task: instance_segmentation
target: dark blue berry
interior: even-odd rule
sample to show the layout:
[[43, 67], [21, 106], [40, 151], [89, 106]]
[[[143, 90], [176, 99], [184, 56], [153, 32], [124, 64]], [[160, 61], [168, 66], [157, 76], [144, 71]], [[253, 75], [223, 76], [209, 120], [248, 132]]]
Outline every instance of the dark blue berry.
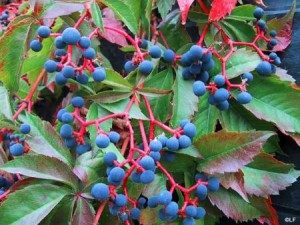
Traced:
[[128, 61], [124, 64], [124, 69], [126, 73], [129, 73], [135, 70], [136, 66], [135, 67], [134, 63], [130, 60]]
[[129, 218], [127, 213], [123, 212], [121, 212], [118, 216], [122, 222], [124, 222], [128, 221], [128, 217]]
[[76, 153], [79, 155], [81, 155], [91, 150], [91, 145], [89, 144], [79, 144], [81, 145], [77, 145], [76, 148]]
[[179, 142], [177, 138], [176, 137], [172, 137], [168, 139], [166, 143], [166, 147], [171, 151], [177, 151], [179, 148]]
[[155, 175], [153, 171], [151, 170], [145, 170], [145, 171], [141, 173], [140, 178], [140, 182], [144, 184], [148, 184], [152, 182], [155, 178]]
[[16, 143], [12, 145], [9, 147], [10, 154], [13, 156], [19, 156], [23, 154], [24, 153], [24, 149], [23, 145], [19, 143]]
[[197, 213], [197, 208], [196, 207], [192, 205], [188, 205], [185, 210], [185, 213], [187, 217], [195, 217]]
[[58, 67], [58, 63], [52, 60], [47, 60], [44, 65], [45, 70], [50, 73], [57, 71]]
[[184, 67], [186, 68], [183, 68], [182, 72], [182, 76], [184, 80], [187, 80], [195, 78], [194, 77], [194, 76], [190, 71], [189, 67]]
[[198, 197], [200, 200], [204, 200], [207, 196], [207, 187], [205, 185], [201, 184], [197, 187], [196, 192], [196, 193]]
[[194, 218], [188, 217], [187, 217], [183, 219], [183, 221], [182, 225], [196, 225]]
[[277, 34], [278, 33], [274, 30], [271, 30], [273, 31], [269, 31], [271, 32], [269, 33], [271, 37], [275, 38]]
[[140, 209], [136, 208], [132, 208], [130, 211], [130, 217], [135, 220], [139, 220], [141, 213]]
[[42, 43], [40, 41], [36, 40], [32, 40], [30, 43], [30, 47], [33, 51], [38, 52], [42, 49]]
[[161, 150], [162, 148], [162, 143], [158, 140], [152, 140], [149, 145], [151, 151], [157, 152]]
[[20, 125], [20, 132], [24, 134], [26, 134], [30, 133], [31, 128], [29, 124], [26, 124], [24, 123]]
[[62, 72], [63, 76], [66, 78], [73, 78], [75, 75], [75, 69], [71, 66], [64, 66], [61, 72]]
[[95, 143], [96, 141], [96, 145], [100, 148], [105, 148], [109, 146], [110, 140], [107, 135], [103, 134], [99, 134], [96, 138]]
[[226, 99], [225, 101], [219, 102], [216, 104], [216, 107], [221, 111], [228, 110], [230, 105], [229, 104], [229, 103]]
[[257, 24], [261, 30], [266, 30], [267, 26], [266, 27], [266, 22], [264, 20], [260, 19], [257, 23]]
[[104, 162], [106, 165], [111, 167], [114, 166], [114, 161], [118, 160], [117, 159], [117, 157], [115, 153], [113, 152], [107, 152], [104, 156], [103, 158]]
[[[281, 60], [278, 56], [274, 61], [274, 63], [277, 67], [278, 66], [281, 64]], [[272, 72], [273, 72], [273, 71], [272, 70]], [[275, 73], [275, 72], [274, 71], [274, 73]]]
[[243, 91], [245, 92], [242, 92], [237, 95], [237, 99], [238, 103], [242, 104], [246, 104], [250, 102], [252, 100], [252, 96], [247, 92]]
[[143, 74], [145, 75], [149, 75], [152, 72], [153, 68], [153, 63], [151, 61], [145, 60], [143, 61], [142, 61], [138, 67], [139, 71]]
[[56, 48], [61, 49], [65, 48], [66, 47], [66, 43], [63, 41], [61, 36], [59, 36], [55, 38], [55, 42], [54, 43]]
[[57, 114], [57, 119], [62, 122], [62, 115], [67, 112], [67, 110], [63, 108], [59, 110]]
[[76, 140], [73, 138], [68, 138], [64, 140], [64, 143], [67, 148], [74, 148], [77, 144]]
[[93, 72], [92, 74], [94, 81], [99, 82], [101, 82], [106, 79], [106, 73], [105, 69], [101, 67], [97, 67]]
[[60, 57], [66, 55], [67, 53], [65, 49], [59, 49], [55, 50], [55, 55], [56, 57]]
[[50, 36], [51, 32], [50, 28], [46, 26], [40, 26], [37, 31], [38, 35], [43, 38], [46, 38]]
[[217, 90], [214, 95], [214, 98], [216, 102], [221, 102], [225, 101], [229, 98], [229, 94], [228, 90], [225, 89], [225, 88], [221, 88]]
[[202, 207], [197, 207], [197, 213], [195, 217], [193, 218], [196, 219], [203, 219], [206, 213], [206, 210]]
[[176, 56], [175, 52], [173, 50], [169, 49], [168, 49], [164, 52], [163, 57], [163, 58], [167, 63], [171, 63], [175, 61], [174, 60]]
[[103, 201], [108, 199], [109, 197], [109, 189], [107, 185], [102, 183], [98, 183], [94, 185], [93, 186], [91, 190], [91, 195], [96, 199], [100, 201]]
[[273, 47], [277, 45], [277, 40], [274, 38], [272, 38], [269, 43], [270, 46]]
[[211, 59], [212, 61], [212, 52], [208, 51], [205, 53], [204, 53], [201, 59], [201, 60], [205, 65], [205, 63], [209, 63], [210, 61]]
[[139, 165], [143, 167], [146, 170], [154, 170], [155, 168], [155, 163], [153, 159], [154, 158], [152, 158], [149, 156], [145, 156], [139, 161]]
[[61, 117], [61, 121], [64, 123], [69, 123], [73, 122], [73, 118], [74, 119], [72, 114], [68, 112], [65, 112]]
[[139, 44], [139, 48], [140, 47], [144, 49], [146, 49], [148, 46], [148, 41], [146, 39], [142, 39]]
[[185, 53], [181, 56], [180, 62], [182, 66], [190, 66], [193, 62], [192, 56], [191, 55], [189, 51]]
[[79, 41], [79, 46], [82, 48], [86, 49], [90, 47], [91, 43], [91, 41], [88, 37], [82, 36]]
[[190, 146], [191, 146], [192, 143], [190, 137], [189, 137], [185, 135], [181, 135], [178, 140], [179, 142], [179, 148], [182, 149], [186, 148]]
[[91, 47], [88, 48], [83, 51], [83, 57], [87, 58], [88, 59], [94, 59], [96, 57], [96, 53], [94, 49]]
[[113, 182], [121, 182], [123, 179], [125, 175], [125, 171], [121, 168], [119, 167], [115, 167], [110, 171], [109, 176]]
[[262, 18], [264, 14], [264, 10], [262, 8], [258, 7], [256, 7], [253, 13], [254, 17], [257, 19], [258, 19]]
[[176, 216], [178, 212], [179, 208], [178, 209], [178, 204], [175, 202], [173, 201], [171, 202], [167, 205], [165, 209], [165, 213], [170, 216]]
[[67, 83], [68, 79], [64, 76], [62, 76], [64, 75], [60, 72], [56, 74], [55, 77], [55, 83], [62, 86], [63, 85], [65, 85]]
[[182, 128], [188, 123], [190, 123], [190, 120], [188, 119], [184, 119], [180, 121], [180, 127]]
[[68, 43], [66, 44], [74, 45], [78, 43], [81, 37], [80, 33], [79, 32], [76, 28], [68, 27], [70, 28], [66, 28], [62, 33], [62, 38], [63, 42]]
[[213, 177], [209, 179], [208, 182], [207, 188], [211, 191], [214, 192], [218, 190], [220, 185], [219, 179], [215, 177]]
[[175, 160], [175, 154], [170, 152], [165, 152], [164, 156], [163, 154], [163, 159], [168, 162], [171, 162]]
[[191, 138], [193, 138], [196, 134], [196, 126], [192, 123], [187, 123], [183, 128], [184, 134]]
[[191, 59], [194, 61], [197, 61], [201, 59], [203, 54], [203, 50], [200, 46], [196, 45], [193, 45], [190, 49], [189, 51]]
[[273, 60], [274, 60], [278, 57], [276, 53], [275, 52], [271, 52], [269, 55], [269, 58]]
[[194, 63], [189, 67], [189, 71], [190, 73], [195, 75], [200, 73], [201, 71], [201, 67], [202, 67], [201, 63]]
[[152, 197], [148, 198], [148, 200], [147, 204], [149, 208], [154, 208], [158, 206], [159, 202], [159, 197], [157, 196], [150, 196]]
[[159, 46], [155, 45], [153, 47], [152, 45], [149, 49], [149, 53], [152, 58], [160, 58], [161, 56], [161, 48]]
[[156, 138], [161, 142], [163, 148], [164, 147], [166, 146], [166, 143], [168, 139], [165, 135], [161, 135]]
[[214, 79], [214, 83], [219, 87], [223, 86], [225, 83], [225, 79], [223, 75], [219, 74], [220, 75], [216, 75]]
[[172, 193], [166, 190], [163, 191], [159, 194], [158, 199], [159, 204], [164, 205], [168, 205], [172, 200]]
[[268, 76], [272, 74], [272, 68], [271, 64], [267, 61], [265, 61], [261, 62], [256, 68], [256, 70], [260, 75], [264, 76]]
[[206, 91], [206, 87], [204, 83], [201, 81], [195, 81], [193, 85], [193, 91], [196, 96], [202, 96], [204, 95]]
[[158, 152], [150, 151], [149, 156], [152, 157], [155, 162], [160, 160], [161, 156], [160, 152]]
[[77, 107], [80, 108], [84, 106], [84, 99], [82, 97], [78, 96], [75, 97], [74, 96], [71, 100], [71, 105], [72, 103], [73, 107]]
[[77, 75], [76, 78], [77, 82], [81, 83], [79, 84], [85, 84], [83, 85], [88, 84], [89, 79], [88, 75], [84, 74], [80, 74], [82, 75]]
[[71, 138], [72, 136], [73, 130], [72, 126], [68, 124], [64, 124], [60, 129], [60, 133], [61, 137], [66, 138]]
[[115, 144], [119, 142], [120, 138], [120, 134], [114, 131], [110, 131], [112, 132], [109, 132], [108, 136], [110, 140], [110, 142], [114, 143]]
[[141, 196], [140, 198], [139, 196], [138, 203], [138, 207], [140, 208], [144, 208], [147, 201], [145, 197]]
[[117, 194], [114, 200], [114, 201], [116, 205], [116, 206], [121, 207], [125, 206], [127, 203], [127, 197], [125, 195], [121, 194]]
[[253, 74], [249, 72], [247, 72], [242, 75], [242, 79], [246, 79], [248, 84], [250, 82], [253, 80]]
[[215, 65], [215, 63], [213, 59], [210, 59], [207, 63], [203, 63], [202, 66], [202, 70], [204, 71], [208, 71], [212, 69]]
[[136, 183], [140, 183], [141, 181], [140, 180], [140, 176], [141, 174], [137, 172], [133, 172], [131, 175], [131, 177], [132, 181]]

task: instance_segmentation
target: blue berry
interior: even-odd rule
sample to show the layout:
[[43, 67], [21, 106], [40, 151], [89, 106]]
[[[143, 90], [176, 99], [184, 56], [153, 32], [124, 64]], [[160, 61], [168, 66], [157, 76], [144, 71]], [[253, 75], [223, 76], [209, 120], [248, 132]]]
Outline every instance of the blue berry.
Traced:
[[277, 32], [275, 30], [271, 30], [273, 31], [269, 31], [271, 32], [269, 33], [271, 37], [275, 38], [277, 36]]
[[268, 76], [272, 74], [272, 68], [271, 64], [267, 61], [263, 61], [256, 67], [256, 71], [261, 75], [264, 76]]
[[190, 66], [192, 64], [193, 60], [191, 55], [189, 51], [185, 53], [181, 56], [180, 62], [182, 66]]
[[68, 111], [64, 108], [63, 108], [59, 110], [57, 114], [57, 119], [62, 122], [62, 115]]
[[193, 61], [197, 61], [201, 59], [203, 54], [203, 50], [200, 46], [196, 45], [194, 45], [190, 48], [189, 53], [190, 51], [190, 55]]
[[185, 212], [186, 216], [189, 217], [195, 217], [197, 213], [197, 208], [194, 206], [190, 205], [186, 207]]
[[104, 156], [103, 158], [104, 162], [106, 165], [112, 167], [110, 166], [114, 166], [114, 161], [118, 160], [117, 159], [117, 157], [115, 153], [113, 152], [107, 152]]
[[167, 63], [171, 63], [175, 61], [174, 60], [176, 56], [175, 52], [173, 50], [169, 49], [168, 49], [164, 52], [163, 57], [163, 58]]
[[141, 181], [140, 180], [140, 176], [141, 174], [137, 172], [133, 172], [131, 175], [131, 177], [132, 181], [136, 183], [140, 183]]
[[73, 118], [74, 119], [72, 114], [68, 112], [65, 112], [61, 117], [61, 121], [64, 123], [69, 123], [73, 122]]
[[31, 128], [29, 124], [23, 124], [25, 123], [21, 124], [20, 128], [20, 132], [24, 134], [26, 134], [30, 133]]
[[37, 31], [38, 35], [42, 38], [46, 38], [50, 36], [51, 32], [50, 28], [46, 26], [40, 26]]
[[193, 85], [193, 91], [196, 96], [202, 96], [204, 95], [206, 91], [206, 87], [204, 83], [201, 81], [195, 81]]
[[62, 38], [63, 42], [68, 43], [66, 44], [74, 45], [78, 43], [81, 37], [80, 33], [79, 32], [76, 28], [68, 27], [70, 28], [66, 28], [62, 33]]
[[266, 22], [264, 20], [260, 19], [257, 23], [257, 24], [261, 30], [266, 30], [267, 26], [266, 27]]
[[71, 100], [71, 105], [72, 103], [73, 107], [76, 107], [80, 108], [84, 106], [84, 99], [82, 97], [76, 96], [77, 97], [73, 97]]
[[192, 143], [190, 137], [189, 137], [185, 135], [181, 135], [178, 140], [179, 142], [179, 148], [182, 149], [186, 148], [190, 146], [191, 146]]
[[39, 52], [42, 48], [42, 43], [40, 41], [36, 40], [32, 40], [30, 43], [30, 48], [35, 52]]
[[151, 151], [157, 152], [161, 150], [162, 148], [162, 143], [158, 140], [152, 140], [149, 145]]
[[141, 213], [140, 209], [136, 208], [132, 208], [130, 211], [130, 217], [135, 220], [139, 220]]
[[149, 156], [152, 157], [155, 162], [160, 160], [161, 159], [161, 155], [160, 152], [158, 152], [150, 151]]
[[216, 104], [216, 107], [221, 111], [228, 110], [230, 105], [229, 104], [229, 103], [226, 99], [225, 101], [219, 102]]
[[184, 67], [186, 68], [183, 68], [182, 72], [182, 76], [184, 80], [188, 80], [194, 78], [194, 76], [190, 71], [189, 67]]
[[178, 204], [175, 202], [173, 201], [171, 202], [167, 205], [165, 209], [165, 213], [170, 216], [176, 216], [178, 212], [179, 208], [178, 209]]
[[66, 55], [67, 53], [65, 49], [59, 49], [55, 50], [55, 55], [56, 57], [60, 57]]
[[148, 200], [147, 204], [149, 208], [154, 208], [158, 206], [159, 202], [159, 197], [157, 196], [150, 196], [152, 197], [148, 198]]
[[45, 70], [50, 73], [57, 71], [58, 67], [58, 63], [52, 60], [47, 60], [44, 65]]
[[114, 131], [110, 131], [112, 132], [109, 132], [108, 136], [110, 140], [110, 142], [114, 143], [115, 144], [119, 142], [120, 138], [120, 134]]
[[175, 159], [175, 154], [170, 152], [165, 152], [165, 154], [163, 156], [165, 161], [170, 162], [174, 161]]
[[194, 63], [189, 67], [189, 71], [190, 73], [195, 75], [200, 73], [201, 71], [201, 67], [203, 66], [199, 63]]
[[77, 145], [76, 148], [76, 153], [79, 155], [81, 155], [91, 150], [91, 145], [89, 144], [79, 144], [81, 145]]
[[180, 121], [180, 127], [182, 128], [188, 123], [190, 123], [190, 120], [188, 119], [184, 119]]
[[209, 179], [208, 182], [207, 188], [211, 191], [214, 192], [218, 190], [220, 185], [219, 179], [215, 177], [213, 177]]
[[210, 59], [207, 63], [203, 63], [202, 66], [202, 70], [204, 71], [208, 71], [212, 69], [215, 65], [215, 63], [213, 59]]
[[269, 43], [270, 46], [273, 47], [277, 45], [277, 40], [274, 38], [272, 38]]
[[155, 45], [153, 47], [152, 45], [149, 49], [150, 56], [153, 58], [160, 58], [161, 56], [161, 48], [159, 46]]
[[96, 138], [95, 143], [96, 141], [96, 145], [100, 148], [105, 148], [109, 146], [110, 140], [107, 135], [101, 134], [99, 134]]
[[193, 138], [196, 134], [196, 128], [194, 124], [192, 123], [187, 123], [183, 128], [184, 134], [191, 138]]
[[155, 163], [153, 159], [154, 158], [152, 158], [149, 156], [145, 156], [139, 161], [139, 165], [143, 167], [146, 170], [154, 170], [155, 168]]
[[128, 221], [128, 217], [129, 218], [127, 213], [123, 212], [121, 212], [118, 216], [122, 222], [124, 222]]
[[224, 75], [223, 77], [220, 73], [219, 75], [216, 75], [214, 79], [214, 83], [219, 87], [223, 86], [225, 84], [225, 80]]
[[193, 218], [198, 219], [203, 219], [206, 213], [206, 210], [202, 207], [197, 207], [197, 213], [195, 217]]
[[205, 63], [209, 63], [210, 61], [211, 59], [212, 61], [212, 52], [210, 51], [206, 51], [208, 52], [204, 53], [201, 59], [201, 60], [205, 65]]
[[[278, 56], [274, 61], [274, 64], [278, 66], [281, 64], [281, 60]], [[272, 70], [272, 72], [273, 72], [273, 71]], [[275, 72], [274, 71], [274, 73], [275, 73]]]
[[195, 181], [197, 182], [199, 180], [203, 181], [207, 181], [208, 177], [203, 173], [197, 173], [195, 176]]
[[253, 13], [253, 14], [256, 19], [261, 19], [259, 18], [263, 17], [264, 13], [264, 10], [262, 8], [258, 7], [256, 7]]
[[182, 225], [195, 225], [196, 224], [194, 218], [188, 217], [186, 218], [184, 218]]
[[24, 153], [24, 149], [23, 145], [19, 143], [16, 143], [12, 145], [9, 147], [10, 154], [13, 156], [19, 156], [23, 154]]
[[68, 124], [64, 124], [60, 129], [60, 136], [64, 138], [71, 138], [72, 136], [73, 130], [72, 126]]
[[91, 43], [91, 41], [88, 37], [82, 36], [79, 41], [79, 43], [80, 47], [86, 49], [90, 47]]
[[200, 200], [204, 200], [207, 196], [207, 187], [205, 185], [201, 184], [197, 187], [196, 192], [196, 193], [198, 197]]
[[121, 182], [123, 179], [125, 175], [125, 171], [121, 168], [119, 167], [115, 167], [110, 171], [109, 176], [113, 182]]
[[103, 201], [108, 199], [109, 197], [109, 189], [107, 185], [102, 183], [98, 183], [94, 184], [91, 190], [91, 195], [96, 199], [100, 201]]
[[76, 140], [73, 138], [66, 138], [64, 141], [65, 146], [68, 148], [74, 148], [77, 144]]
[[114, 200], [114, 201], [116, 205], [116, 206], [121, 207], [125, 206], [127, 203], [127, 197], [125, 195], [121, 194], [117, 194], [115, 199]]
[[229, 94], [228, 90], [225, 89], [225, 88], [221, 88], [217, 90], [214, 95], [214, 100], [217, 102], [222, 102], [228, 99], [229, 98]]
[[168, 139], [165, 135], [161, 135], [156, 138], [161, 142], [163, 148], [164, 147], [166, 146], [166, 143]]
[[152, 182], [155, 178], [155, 175], [153, 171], [151, 170], [145, 170], [145, 171], [141, 173], [140, 178], [140, 182], [144, 184], [148, 184]]
[[77, 75], [76, 78], [77, 82], [81, 83], [79, 84], [84, 84], [84, 85], [88, 84], [89, 79], [88, 75], [84, 74], [80, 74], [82, 75]]
[[106, 79], [106, 73], [105, 69], [101, 67], [97, 67], [93, 72], [92, 74], [94, 81], [99, 82], [101, 82]]
[[244, 91], [244, 92], [239, 93], [237, 96], [237, 101], [241, 104], [245, 104], [249, 103], [252, 99], [252, 97], [249, 93]]
[[66, 43], [63, 41], [61, 36], [59, 36], [55, 38], [55, 42], [54, 43], [56, 48], [61, 49], [65, 48], [66, 47]]
[[96, 57], [96, 53], [94, 49], [91, 47], [88, 48], [83, 51], [83, 57], [87, 58], [88, 59], [94, 59]]
[[109, 211], [111, 215], [116, 216], [118, 215], [119, 207], [118, 207], [115, 205], [111, 206], [113, 207], [109, 207]]
[[138, 203], [138, 207], [141, 208], [145, 207], [145, 205], [147, 201], [145, 197], [141, 196], [140, 198], [139, 196]]
[[68, 80], [69, 79], [65, 78], [61, 72], [60, 72], [56, 74], [55, 77], [55, 83], [59, 85], [61, 85], [61, 86], [66, 84]]
[[152, 72], [153, 68], [153, 63], [151, 61], [145, 60], [143, 61], [142, 61], [138, 67], [139, 71], [143, 74], [145, 75], [149, 75]]
[[64, 66], [61, 72], [62, 72], [63, 76], [66, 78], [73, 78], [75, 75], [75, 69], [71, 66]]
[[247, 72], [242, 75], [242, 79], [247, 79], [247, 83], [251, 82], [252, 80], [253, 82], [253, 74], [249, 72]]
[[166, 190], [163, 191], [159, 194], [158, 199], [159, 204], [164, 205], [168, 205], [172, 200], [172, 193]]
[[269, 58], [273, 60], [274, 60], [278, 57], [276, 53], [275, 52], [271, 52], [269, 55]]
[[166, 147], [171, 151], [177, 151], [179, 148], [179, 142], [177, 138], [176, 137], [172, 137], [168, 139], [166, 143]]
[[202, 71], [201, 73], [196, 75], [196, 79], [194, 80], [198, 81], [201, 81], [205, 83], [209, 80], [209, 73], [206, 71]]
[[130, 60], [128, 61], [124, 64], [124, 69], [127, 74], [135, 70], [136, 66], [135, 67], [134, 63]]
[[144, 49], [146, 49], [148, 46], [148, 41], [146, 39], [142, 39], [139, 44], [139, 48], [140, 47]]

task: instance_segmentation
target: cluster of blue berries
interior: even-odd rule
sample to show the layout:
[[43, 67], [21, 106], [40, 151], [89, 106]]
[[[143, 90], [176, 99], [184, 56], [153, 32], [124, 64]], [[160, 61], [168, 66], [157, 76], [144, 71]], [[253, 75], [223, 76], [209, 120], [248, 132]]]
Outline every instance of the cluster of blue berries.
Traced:
[[[61, 35], [56, 37], [54, 43], [56, 48], [55, 55], [57, 60], [47, 60], [44, 66], [45, 70], [50, 73], [57, 72], [55, 78], [55, 82], [59, 85], [65, 85], [68, 81], [68, 79], [73, 79], [82, 84], [87, 84], [89, 80], [89, 77], [85, 71], [83, 70], [86, 69], [91, 73], [94, 81], [99, 82], [105, 80], [106, 76], [106, 72], [104, 68], [100, 66], [94, 67], [92, 60], [96, 58], [96, 51], [91, 46], [91, 42], [90, 38], [85, 36], [81, 36], [80, 32], [76, 28], [68, 27], [63, 31]], [[31, 41], [30, 46], [32, 50], [37, 52], [42, 49], [42, 45], [41, 40], [50, 36], [51, 32], [50, 28], [46, 26], [40, 26], [37, 31], [39, 38], [35, 40]], [[72, 55], [68, 55], [68, 46], [75, 46], [81, 50], [83, 59], [83, 65], [78, 68], [74, 67], [74, 63], [72, 63]]]
[[2, 12], [0, 16], [0, 22], [2, 26], [7, 26], [9, 23], [9, 19], [8, 21], [9, 17], [9, 12], [6, 10]]

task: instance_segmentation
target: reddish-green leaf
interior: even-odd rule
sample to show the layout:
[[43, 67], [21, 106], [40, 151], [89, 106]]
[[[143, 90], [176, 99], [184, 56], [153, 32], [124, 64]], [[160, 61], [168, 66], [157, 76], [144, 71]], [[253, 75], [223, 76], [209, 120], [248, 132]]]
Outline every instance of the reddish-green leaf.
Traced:
[[72, 225], [89, 225], [93, 224], [94, 218], [94, 210], [92, 206], [88, 201], [81, 197], [79, 197], [76, 203], [76, 207], [73, 218], [71, 224]]
[[231, 13], [237, 3], [237, 0], [215, 0], [212, 2], [211, 9], [209, 15], [209, 21], [218, 21], [226, 16]]
[[195, 0], [177, 0], [181, 13], [181, 18], [183, 26], [185, 23], [186, 25], [186, 19], [187, 21], [188, 14], [190, 7], [194, 1]]
[[274, 134], [270, 132], [256, 132], [244, 132], [240, 133], [236, 132], [219, 132], [207, 135], [195, 141], [195, 145], [198, 149], [203, 158], [198, 165], [198, 170], [206, 172], [211, 174], [216, 173], [233, 172], [237, 171], [245, 165], [252, 161], [254, 156], [256, 156], [261, 150], [263, 145], [269, 137]]

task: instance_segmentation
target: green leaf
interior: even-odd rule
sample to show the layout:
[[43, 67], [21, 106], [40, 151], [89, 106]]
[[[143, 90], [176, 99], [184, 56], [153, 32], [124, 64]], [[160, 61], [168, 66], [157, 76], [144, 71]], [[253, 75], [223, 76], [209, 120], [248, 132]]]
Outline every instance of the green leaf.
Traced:
[[99, 27], [103, 32], [103, 21], [101, 11], [98, 5], [95, 1], [92, 1], [91, 6], [91, 15], [93, 20], [97, 27]]
[[137, 92], [142, 95], [149, 97], [154, 97], [152, 98], [164, 96], [169, 94], [173, 91], [172, 90], [168, 90], [153, 88], [148, 88], [146, 87], [138, 91]]
[[197, 133], [195, 138], [197, 139], [204, 135], [214, 132], [216, 128], [219, 111], [216, 107], [208, 103], [208, 98], [209, 94], [207, 93], [202, 97], [200, 98], [199, 103], [198, 110], [198, 114], [197, 112], [194, 119], [194, 123], [197, 128]]
[[12, 120], [13, 114], [12, 109], [12, 105], [11, 107], [10, 101], [9, 94], [6, 88], [2, 86], [0, 86], [0, 103], [1, 107], [0, 112], [4, 117], [10, 120]]
[[254, 161], [242, 169], [242, 171], [244, 174], [244, 181], [245, 189], [250, 195], [254, 195], [258, 196], [267, 197], [271, 195], [279, 194], [279, 191], [284, 189], [294, 183], [300, 175], [300, 172], [293, 170], [293, 165], [284, 163], [276, 159], [271, 155], [266, 153], [262, 153], [254, 158]]
[[8, 30], [1, 36], [0, 41], [0, 52], [2, 53], [0, 56], [0, 79], [3, 83], [9, 90], [13, 92], [18, 90], [19, 82], [21, 75], [21, 70], [22, 64], [24, 60], [27, 48], [27, 43], [32, 38], [31, 34], [36, 26], [32, 26], [37, 22], [34, 17], [28, 16], [21, 16], [18, 18], [18, 22], [14, 22], [10, 25]]
[[0, 208], [0, 214], [2, 215], [0, 218], [0, 224], [11, 225], [38, 225], [42, 219], [46, 217], [51, 211], [54, 207], [58, 205], [61, 200], [68, 194], [69, 194], [69, 190], [62, 187], [49, 184], [38, 184], [29, 186], [10, 194], [8, 198], [2, 204]]
[[[106, 104], [100, 104], [102, 107], [109, 111], [113, 113], [120, 113], [124, 112], [124, 111], [130, 100], [129, 99], [125, 99], [114, 103]], [[130, 119], [131, 118], [144, 120], [148, 120], [148, 118], [142, 113], [140, 109], [137, 105], [133, 104], [129, 112]]]
[[106, 69], [106, 78], [102, 83], [113, 87], [122, 88], [127, 90], [131, 90], [132, 89], [132, 85], [124, 78], [118, 73], [115, 71], [111, 69]]
[[138, 1], [126, 0], [124, 0], [125, 4], [129, 6], [131, 9], [133, 16], [134, 14], [137, 20], [137, 23], [141, 22], [140, 21], [141, 16], [142, 12], [142, 11], [144, 8], [142, 6], [142, 0]]
[[240, 196], [235, 192], [230, 190], [226, 190], [221, 188], [216, 192], [209, 192], [208, 196], [211, 203], [219, 208], [226, 216], [235, 220], [236, 221], [246, 221], [261, 217], [262, 216], [268, 216], [267, 207], [264, 199], [250, 198], [250, 202], [247, 202]]
[[255, 19], [253, 15], [253, 14], [255, 7], [254, 5], [246, 4], [247, 5], [242, 5], [235, 7], [231, 13], [228, 17], [229, 18], [231, 18], [243, 21], [247, 20], [249, 21], [253, 21]]
[[102, 0], [103, 4], [107, 5], [110, 9], [112, 9], [114, 12], [124, 23], [133, 34], [137, 34], [138, 30], [138, 26], [137, 19], [133, 13], [128, 13], [131, 12], [131, 7], [123, 1], [119, 0], [109, 1], [111, 0]]
[[[195, 171], [196, 165], [197, 165], [194, 160], [195, 160], [195, 157], [191, 157], [190, 155], [184, 154], [176, 153], [175, 158], [172, 162], [164, 161], [162, 161], [163, 166], [168, 169], [169, 172], [177, 172], [179, 173]], [[198, 158], [197, 161], [200, 161]], [[182, 151], [184, 151], [183, 149]]]
[[163, 0], [157, 0], [157, 8], [162, 18], [165, 18], [172, 8], [173, 5], [175, 4], [175, 0], [167, 0], [169, 1]]
[[96, 94], [97, 95], [88, 96], [88, 99], [90, 99], [94, 101], [96, 103], [112, 103], [117, 102], [121, 100], [129, 98], [132, 94], [130, 91], [126, 91], [110, 90], [106, 90], [108, 91], [103, 91]]
[[69, 166], [72, 167], [73, 163], [73, 160], [69, 150], [63, 144], [62, 140], [53, 127], [49, 122], [43, 121], [38, 117], [27, 113], [26, 117], [22, 117], [22, 121], [28, 123], [31, 127], [30, 135], [27, 136], [26, 141], [30, 147], [31, 151], [40, 154], [47, 156], [54, 157], [64, 162]]
[[144, 9], [144, 11], [141, 11], [141, 20], [143, 29], [146, 33], [146, 34], [150, 35], [150, 30], [151, 16], [153, 0], [141, 0], [141, 9]]
[[[282, 81], [276, 76], [268, 77], [263, 77], [256, 75], [253, 81], [247, 88], [248, 92], [252, 95], [253, 99], [249, 104], [244, 105], [244, 107], [254, 114], [257, 118], [274, 123], [282, 132], [300, 133], [300, 114], [299, 107], [300, 92], [292, 88], [291, 83]], [[234, 96], [238, 96], [236, 92], [233, 92]]]
[[18, 157], [13, 160], [8, 162], [0, 167], [0, 169], [10, 173], [19, 174], [25, 175], [25, 176], [43, 179], [53, 180], [61, 182], [66, 184], [70, 186], [74, 189], [77, 189], [78, 181], [77, 177], [73, 174], [71, 170], [66, 164], [59, 160], [55, 158], [50, 157], [41, 155], [32, 155], [28, 154], [23, 156]]
[[263, 143], [265, 143], [269, 137], [270, 137], [274, 134], [270, 132], [261, 132], [257, 131], [249, 132], [225, 132], [221, 131], [221, 132], [214, 133], [203, 136], [199, 139], [196, 140], [194, 144], [198, 149], [203, 158], [199, 163], [197, 168], [199, 171], [203, 171], [210, 174], [217, 173], [231, 172], [235, 172], [242, 168], [245, 165], [251, 162], [256, 155], [261, 151]]
[[88, 225], [93, 224], [94, 218], [95, 217], [94, 214], [95, 214], [94, 210], [92, 206], [88, 201], [81, 197], [79, 197], [76, 203], [76, 208], [74, 212], [73, 219], [71, 225]]
[[166, 177], [160, 174], [156, 174], [154, 181], [149, 184], [145, 186], [144, 187], [142, 194], [144, 196], [148, 198], [152, 196], [158, 195], [161, 191], [166, 190], [166, 181], [167, 183]]
[[180, 67], [176, 72], [176, 79], [173, 88], [174, 95], [173, 100], [173, 115], [171, 121], [172, 126], [174, 126], [174, 127], [178, 125], [182, 119], [187, 118], [189, 119], [194, 113], [194, 112], [198, 110], [197, 106], [198, 102], [198, 98], [193, 92], [193, 81], [188, 81], [183, 79], [181, 73], [182, 75], [182, 68]]

